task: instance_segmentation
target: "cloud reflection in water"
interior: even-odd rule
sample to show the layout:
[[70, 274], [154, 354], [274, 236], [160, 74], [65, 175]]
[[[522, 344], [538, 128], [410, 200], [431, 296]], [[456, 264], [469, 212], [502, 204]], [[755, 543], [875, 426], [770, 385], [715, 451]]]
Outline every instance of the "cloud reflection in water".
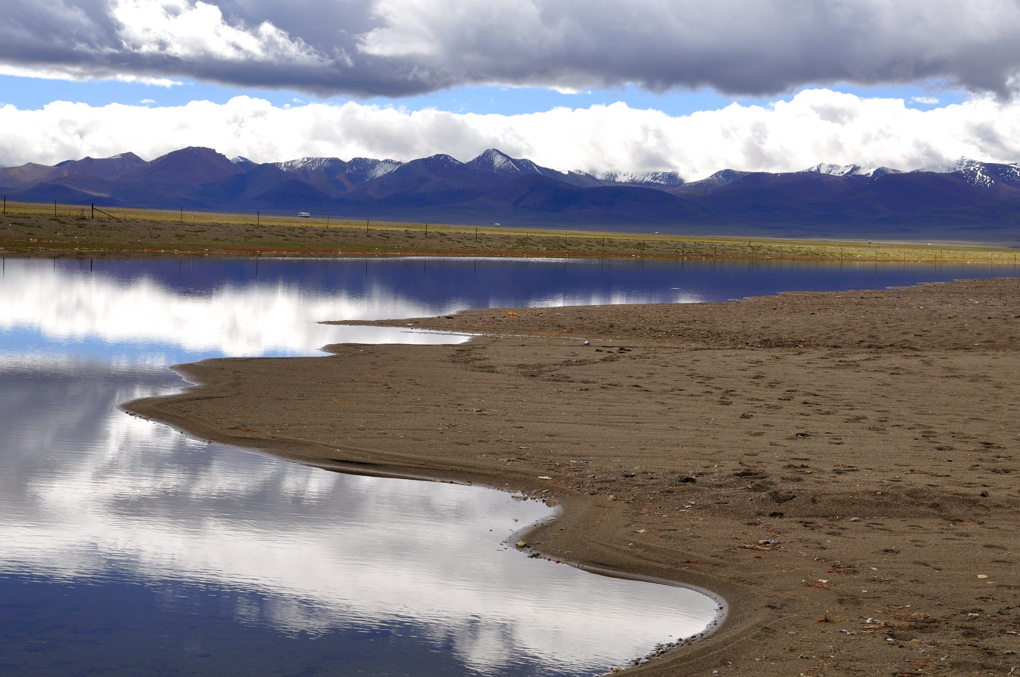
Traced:
[[[641, 274], [629, 264], [609, 265], [621, 279], [578, 291], [562, 271], [562, 261], [483, 261], [483, 274], [471, 268], [477, 262], [416, 260], [335, 262], [316, 279], [295, 281], [286, 274], [300, 262], [263, 261], [261, 275], [237, 275], [196, 290], [195, 285], [206, 280], [215, 261], [188, 262], [196, 270], [182, 270], [179, 278], [169, 273], [165, 260], [154, 276], [132, 267], [127, 273], [108, 261], [109, 271], [84, 272], [66, 261], [59, 266], [43, 260], [6, 260], [0, 284], [0, 330], [24, 332], [28, 341], [33, 333], [52, 341], [99, 342], [108, 345], [148, 346], [152, 352], [169, 351], [178, 359], [199, 356], [308, 355], [329, 343], [451, 343], [464, 338], [381, 327], [350, 327], [318, 324], [328, 320], [363, 320], [440, 315], [471, 307], [577, 305], [652, 302], [690, 302], [699, 297], [662, 285], [656, 290], [635, 290], [632, 276]], [[597, 278], [600, 269], [587, 261], [570, 265]]]
[[[66, 582], [116, 577], [144, 581], [199, 583], [259, 593], [235, 612], [241, 622], [270, 625], [281, 632], [314, 635], [353, 625], [377, 627], [399, 623], [421, 625], [421, 632], [452, 644], [465, 664], [484, 673], [522, 655], [536, 662], [574, 669], [612, 665], [650, 650], [654, 642], [699, 632], [718, 611], [711, 600], [687, 590], [605, 578], [522, 556], [502, 542], [521, 528], [552, 513], [546, 506], [477, 487], [346, 476], [192, 440], [164, 427], [117, 412], [116, 403], [167, 387], [161, 373], [116, 373], [85, 365], [78, 373], [25, 371], [7, 362], [0, 374], [6, 384], [0, 400], [9, 422], [0, 459], [3, 479], [0, 572], [28, 571]], [[49, 402], [45, 414], [36, 404]]]
[[[604, 670], [650, 651], [656, 643], [702, 631], [718, 612], [715, 601], [688, 590], [594, 576], [569, 567], [523, 557], [504, 541], [527, 525], [552, 514], [544, 505], [475, 487], [345, 476], [190, 439], [165, 426], [134, 419], [117, 410], [118, 403], [179, 388], [183, 383], [163, 366], [207, 351], [219, 354], [306, 353], [344, 338], [314, 319], [433, 314], [437, 307], [392, 294], [390, 300], [365, 303], [284, 284], [220, 286], [198, 295], [143, 277], [133, 280], [50, 269], [36, 262], [21, 269], [7, 262], [0, 294], [0, 543], [0, 582], [29, 577], [79, 589], [109, 586], [157, 589], [164, 606], [176, 607], [218, 592], [232, 596], [226, 616], [245, 627], [270, 629], [288, 636], [324, 637], [340, 632], [412, 633], [436, 648], [448, 647], [467, 673], [557, 675]], [[63, 632], [65, 622], [58, 606], [50, 632]], [[128, 593], [120, 592], [103, 604], [112, 606]]]

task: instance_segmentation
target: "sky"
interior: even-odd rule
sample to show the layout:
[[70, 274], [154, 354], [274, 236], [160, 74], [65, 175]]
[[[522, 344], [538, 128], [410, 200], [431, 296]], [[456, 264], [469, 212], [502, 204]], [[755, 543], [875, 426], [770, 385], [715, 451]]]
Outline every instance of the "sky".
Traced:
[[822, 163], [908, 170], [950, 165], [963, 158], [991, 162], [1020, 163], [1020, 0], [430, 0], [0, 0], [0, 167], [136, 153], [147, 160], [186, 146], [204, 146], [259, 162], [325, 157], [407, 160], [444, 153], [466, 162], [490, 147], [555, 169], [632, 174], [671, 170], [692, 181], [720, 170], [795, 172]]

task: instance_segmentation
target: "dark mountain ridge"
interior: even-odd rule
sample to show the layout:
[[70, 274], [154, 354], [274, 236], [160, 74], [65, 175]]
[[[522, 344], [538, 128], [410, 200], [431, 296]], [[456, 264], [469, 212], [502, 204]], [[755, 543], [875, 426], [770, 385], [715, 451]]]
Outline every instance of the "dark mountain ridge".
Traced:
[[395, 160], [314, 158], [275, 163], [256, 163], [244, 158], [229, 159], [212, 149], [189, 147], [146, 162], [131, 152], [103, 159], [83, 158], [49, 167], [32, 163], [0, 170], [0, 191], [10, 200], [150, 208], [293, 214], [438, 223], [487, 224], [698, 234], [887, 239], [963, 240], [1015, 244], [1020, 242], [1020, 165], [964, 161], [937, 171], [901, 172], [886, 168], [822, 165], [801, 172], [773, 173], [724, 170], [702, 180], [686, 183], [671, 171], [641, 175], [564, 173], [490, 149], [466, 163], [444, 154], [399, 163]]

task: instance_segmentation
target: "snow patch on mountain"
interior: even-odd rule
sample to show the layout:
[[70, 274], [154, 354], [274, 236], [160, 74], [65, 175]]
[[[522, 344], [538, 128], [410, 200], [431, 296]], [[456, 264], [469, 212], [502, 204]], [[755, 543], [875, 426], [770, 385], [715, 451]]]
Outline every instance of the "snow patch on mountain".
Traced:
[[595, 177], [601, 181], [612, 183], [673, 187], [685, 184], [685, 180], [674, 171], [657, 171], [655, 172], [604, 172], [595, 174]]
[[877, 173], [881, 174], [890, 173], [896, 173], [895, 170], [890, 170], [886, 168], [874, 166], [864, 166], [857, 164], [846, 164], [842, 165], [825, 163], [821, 163], [810, 168], [805, 171], [809, 172], [840, 177], [855, 176], [873, 177]]
[[730, 169], [726, 169], [717, 172], [695, 183], [701, 186], [707, 186], [712, 185], [719, 186], [731, 183], [751, 174], [751, 172]]
[[389, 173], [400, 167], [403, 163], [389, 159], [382, 160], [360, 157], [351, 159], [347, 164], [348, 174], [356, 174], [361, 176], [368, 180], [373, 180]]
[[501, 173], [513, 173], [522, 171], [513, 159], [497, 149], [490, 148], [472, 160], [469, 164], [480, 169], [483, 168], [492, 170]]
[[538, 166], [530, 160], [513, 158], [496, 149], [489, 149], [467, 163], [469, 167], [478, 171], [492, 172], [504, 176], [509, 176], [523, 174], [536, 174], [559, 179], [565, 176], [554, 170]]
[[970, 184], [983, 187], [990, 187], [996, 185], [996, 180], [986, 171], [985, 167], [978, 164], [969, 166], [961, 169], [960, 172]]
[[980, 162], [962, 157], [954, 161], [946, 163], [940, 163], [926, 166], [915, 171], [921, 172], [940, 173], [953, 173], [965, 170], [981, 164]]
[[1020, 188], [1020, 165], [1014, 164], [982, 164], [962, 170], [963, 175], [974, 185], [989, 187], [1000, 184], [1004, 184]]
[[319, 174], [334, 175], [341, 173], [346, 169], [347, 163], [337, 158], [315, 157], [306, 157], [300, 159], [276, 163], [276, 166], [283, 171], [287, 172], [302, 171]]
[[951, 163], [930, 166], [918, 171], [937, 173], [960, 173], [969, 184], [979, 187], [989, 188], [1001, 184], [1020, 187], [1020, 163], [1012, 163], [1006, 164], [981, 162], [965, 158], [961, 158]]
[[423, 159], [419, 162], [432, 169], [436, 169], [453, 168], [458, 167], [464, 164], [455, 158], [447, 154], [437, 154]]
[[315, 175], [331, 178], [346, 175], [351, 178], [358, 184], [367, 182], [391, 172], [404, 164], [390, 159], [382, 160], [361, 157], [355, 158], [347, 162], [335, 157], [307, 157], [299, 159], [274, 163], [282, 171], [290, 173], [299, 173], [306, 176]]

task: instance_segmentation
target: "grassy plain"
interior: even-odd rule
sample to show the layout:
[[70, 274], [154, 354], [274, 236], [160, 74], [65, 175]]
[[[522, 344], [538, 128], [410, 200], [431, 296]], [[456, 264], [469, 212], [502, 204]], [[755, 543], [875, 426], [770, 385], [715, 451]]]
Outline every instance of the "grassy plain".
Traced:
[[437, 255], [444, 256], [541, 256], [569, 257], [634, 256], [657, 258], [725, 258], [748, 259], [962, 262], [1016, 265], [1019, 257], [1016, 249], [940, 242], [922, 243], [784, 239], [673, 235], [504, 227], [385, 222], [331, 218], [133, 209], [70, 205], [6, 202], [0, 220], [0, 255], [86, 256], [120, 254], [132, 255], [351, 256]]

